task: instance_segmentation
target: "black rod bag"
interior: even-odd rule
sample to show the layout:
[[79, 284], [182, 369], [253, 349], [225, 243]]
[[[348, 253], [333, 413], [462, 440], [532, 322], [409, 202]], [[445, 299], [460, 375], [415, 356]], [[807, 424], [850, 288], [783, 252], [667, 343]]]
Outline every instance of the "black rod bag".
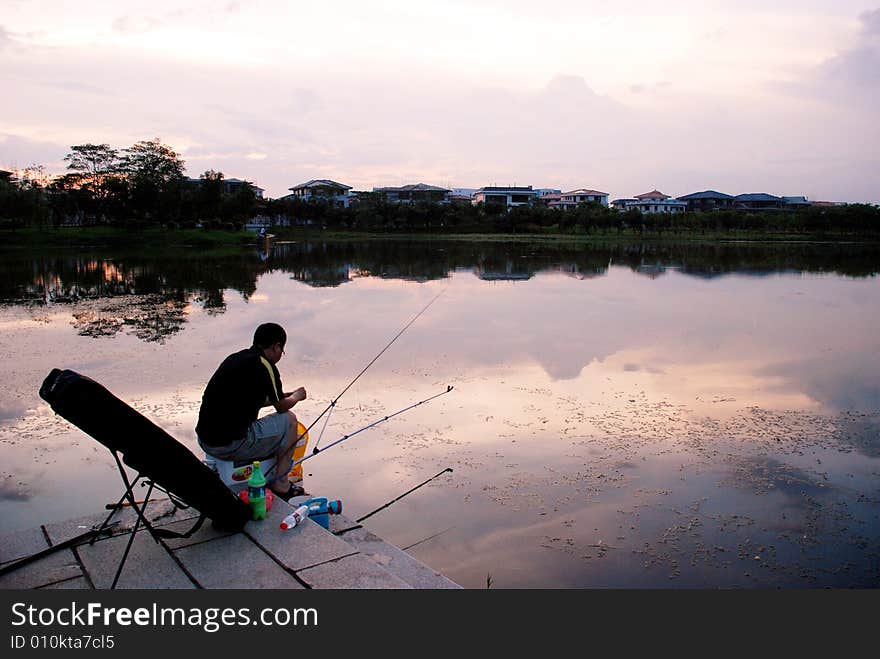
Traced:
[[85, 432], [112, 451], [122, 454], [124, 463], [144, 477], [154, 482], [213, 521], [216, 526], [231, 531], [241, 530], [251, 516], [250, 507], [231, 492], [214, 472], [197, 458], [188, 448], [95, 381], [72, 370], [53, 369], [43, 382], [39, 392], [40, 396], [49, 403], [55, 412]]

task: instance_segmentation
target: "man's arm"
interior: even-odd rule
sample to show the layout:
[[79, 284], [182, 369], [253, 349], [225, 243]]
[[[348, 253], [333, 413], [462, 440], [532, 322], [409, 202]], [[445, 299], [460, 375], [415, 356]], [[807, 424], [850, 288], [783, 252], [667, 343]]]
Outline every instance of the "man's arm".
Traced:
[[285, 412], [292, 408], [293, 406], [307, 397], [306, 391], [304, 387], [301, 387], [290, 393], [285, 392], [284, 397], [273, 405], [278, 413]]

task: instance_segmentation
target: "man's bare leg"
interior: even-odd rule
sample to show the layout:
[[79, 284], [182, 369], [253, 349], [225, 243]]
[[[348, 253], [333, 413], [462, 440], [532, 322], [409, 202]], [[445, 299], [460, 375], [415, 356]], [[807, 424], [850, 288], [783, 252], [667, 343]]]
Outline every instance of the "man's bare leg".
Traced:
[[270, 483], [270, 487], [275, 494], [283, 495], [287, 494], [290, 486], [287, 476], [292, 458], [297, 439], [297, 419], [295, 415], [292, 411], [288, 411], [288, 426], [287, 439], [284, 449], [276, 455], [275, 477]]

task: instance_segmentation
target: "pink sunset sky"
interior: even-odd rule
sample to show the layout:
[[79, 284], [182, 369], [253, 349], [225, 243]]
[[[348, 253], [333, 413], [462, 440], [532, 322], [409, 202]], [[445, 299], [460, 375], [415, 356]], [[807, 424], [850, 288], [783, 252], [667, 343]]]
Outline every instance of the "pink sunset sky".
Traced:
[[708, 189], [807, 196], [812, 200], [880, 202], [880, 0], [667, 1], [513, 0], [334, 2], [165, 2], [2, 0], [0, 46], [3, 101], [0, 105], [0, 168], [17, 169], [40, 163], [48, 173], [62, 173], [69, 146], [88, 142], [123, 147], [155, 136], [181, 153], [191, 177], [210, 169], [256, 182], [272, 198], [311, 178], [331, 178], [359, 190], [421, 182], [455, 188], [514, 184], [564, 189], [591, 188], [624, 198], [656, 188], [672, 196]]

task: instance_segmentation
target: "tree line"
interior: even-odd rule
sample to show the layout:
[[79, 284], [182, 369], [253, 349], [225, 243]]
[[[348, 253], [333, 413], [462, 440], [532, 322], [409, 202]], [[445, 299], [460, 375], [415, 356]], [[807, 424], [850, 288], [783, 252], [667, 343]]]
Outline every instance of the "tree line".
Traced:
[[257, 198], [251, 184], [238, 185], [229, 193], [222, 171], [206, 170], [195, 183], [184, 175], [185, 163], [178, 152], [156, 139], [140, 141], [127, 148], [117, 149], [108, 144], [84, 144], [72, 146], [64, 159], [67, 163], [67, 174], [47, 180], [41, 174], [42, 167], [28, 168], [19, 180], [0, 180], [0, 217], [9, 225], [57, 226], [61, 225], [162, 226], [171, 228], [202, 223], [239, 229], [258, 209]]
[[265, 207], [270, 217], [294, 217], [299, 224], [313, 225], [323, 229], [380, 232], [542, 234], [584, 235], [591, 234], [663, 235], [676, 233], [714, 235], [736, 232], [753, 233], [880, 235], [880, 208], [865, 204], [854, 204], [836, 207], [812, 207], [795, 210], [754, 211], [724, 210], [699, 212], [644, 214], [635, 209], [621, 212], [598, 203], [584, 203], [575, 208], [555, 209], [537, 203], [509, 208], [499, 204], [472, 204], [468, 202], [444, 204], [424, 202], [409, 204], [389, 202], [377, 193], [360, 193], [358, 202], [344, 208], [293, 200], [269, 201]]
[[247, 221], [258, 215], [274, 226], [304, 225], [328, 230], [437, 233], [470, 232], [546, 234], [614, 234], [661, 235], [671, 233], [723, 234], [731, 232], [805, 234], [833, 233], [867, 235], [880, 235], [880, 208], [860, 203], [839, 207], [812, 207], [791, 211], [722, 211], [645, 214], [633, 209], [622, 213], [595, 202], [564, 210], [549, 208], [538, 203], [509, 209], [504, 205], [460, 203], [441, 204], [425, 202], [410, 204], [389, 203], [380, 193], [359, 193], [357, 202], [346, 208], [293, 198], [258, 199], [251, 184], [227, 185], [222, 172], [207, 169], [196, 182], [184, 176], [185, 164], [179, 153], [156, 139], [140, 141], [121, 150], [106, 144], [74, 144], [66, 156], [67, 174], [46, 180], [38, 166], [25, 171], [20, 180], [0, 179], [0, 220], [8, 229], [21, 226], [104, 225], [127, 227], [161, 226], [168, 229], [194, 227], [240, 230]]

